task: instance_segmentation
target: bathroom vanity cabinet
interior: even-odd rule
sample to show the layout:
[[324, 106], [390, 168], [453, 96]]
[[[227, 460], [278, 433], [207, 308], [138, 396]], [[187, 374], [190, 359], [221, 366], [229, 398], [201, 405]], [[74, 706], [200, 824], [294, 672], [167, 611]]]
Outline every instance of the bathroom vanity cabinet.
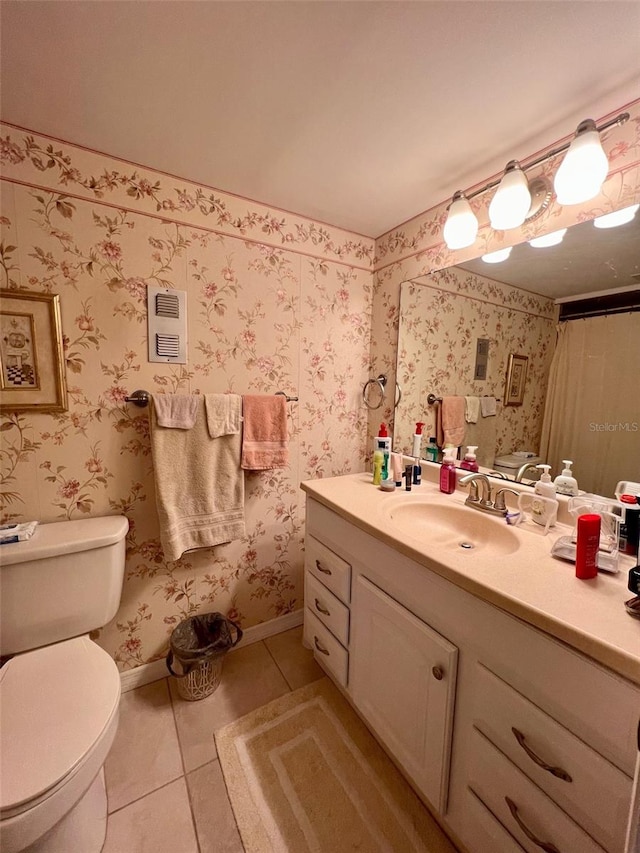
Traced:
[[[330, 481], [308, 484], [305, 572], [305, 640], [322, 666], [343, 691], [412, 784], [451, 835], [471, 853], [503, 853], [553, 851], [564, 853], [623, 853], [632, 798], [640, 708], [640, 625], [637, 636], [638, 678], [633, 678], [633, 661], [626, 652], [619, 668], [602, 662], [597, 636], [572, 644], [539, 628], [534, 614], [529, 621], [520, 601], [516, 615], [483, 594], [477, 578], [456, 583], [456, 569], [429, 557], [412, 543], [377, 533], [375, 514], [357, 499], [351, 503], [343, 482], [338, 496], [332, 495]], [[490, 571], [523, 571], [516, 561], [503, 557]], [[590, 643], [596, 655], [584, 653]], [[601, 594], [613, 595], [607, 585]]]

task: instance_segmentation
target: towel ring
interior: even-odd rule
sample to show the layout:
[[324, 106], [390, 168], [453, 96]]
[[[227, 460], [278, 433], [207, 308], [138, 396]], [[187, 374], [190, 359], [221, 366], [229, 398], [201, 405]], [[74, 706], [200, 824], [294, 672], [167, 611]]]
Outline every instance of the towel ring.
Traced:
[[[385, 389], [387, 382], [387, 378], [385, 374], [380, 374], [378, 377], [369, 379], [364, 385], [362, 395], [363, 401], [369, 410], [378, 410], [383, 404], [385, 397]], [[380, 398], [377, 405], [371, 405], [367, 391], [367, 389], [372, 385], [377, 386], [380, 391]], [[402, 395], [400, 387], [396, 382], [396, 398], [394, 404], [394, 409], [399, 405]]]

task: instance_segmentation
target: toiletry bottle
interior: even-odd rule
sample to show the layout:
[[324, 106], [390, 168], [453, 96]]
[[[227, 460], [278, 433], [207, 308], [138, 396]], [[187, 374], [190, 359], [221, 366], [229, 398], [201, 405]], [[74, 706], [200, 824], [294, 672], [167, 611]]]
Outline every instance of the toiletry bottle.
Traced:
[[577, 532], [575, 574], [580, 579], [590, 579], [597, 576], [597, 559], [600, 537], [601, 517], [597, 514], [583, 514], [577, 518]]
[[404, 475], [405, 481], [405, 491], [411, 491], [412, 487], [413, 465], [409, 464], [405, 467]]
[[571, 466], [574, 463], [570, 460], [563, 460], [563, 465], [565, 466], [561, 474], [555, 478], [554, 483], [558, 494], [573, 496], [577, 496], [579, 492], [577, 482], [572, 473]]
[[378, 435], [374, 439], [374, 453], [379, 450], [385, 454], [386, 452], [386, 459], [383, 455], [382, 468], [382, 478], [385, 479], [388, 477], [389, 469], [389, 461], [388, 457], [391, 451], [391, 438], [388, 433], [385, 423], [381, 423]]
[[375, 450], [373, 456], [373, 485], [380, 485], [382, 478], [382, 469], [384, 457], [382, 450]]
[[463, 469], [473, 472], [479, 472], [479, 467], [476, 458], [476, 454], [477, 446], [468, 446], [467, 451], [460, 466]]
[[[540, 464], [535, 467], [543, 471], [534, 488], [534, 493], [550, 500], [555, 501], [555, 508], [557, 512], [556, 488], [548, 472], [551, 466], [546, 464]], [[533, 521], [543, 526], [547, 525], [549, 514], [553, 512], [553, 506], [542, 502], [537, 502], [534, 500], [531, 507], [531, 516]]]
[[446, 447], [444, 451], [444, 456], [440, 471], [440, 491], [446, 494], [451, 494], [455, 491], [456, 485], [455, 447]]
[[426, 457], [429, 461], [434, 462], [438, 462], [438, 448], [435, 436], [429, 437], [429, 443], [426, 448]]
[[415, 426], [415, 432], [413, 438], [413, 443], [412, 456], [415, 457], [420, 458], [421, 454], [422, 429], [424, 426], [424, 422], [417, 422]]
[[414, 460], [413, 469], [413, 485], [420, 485], [421, 481], [422, 469], [420, 463], [420, 459], [417, 455]]
[[400, 454], [396, 453], [391, 453], [391, 461], [392, 473], [396, 488], [401, 487], [402, 485], [402, 458]]

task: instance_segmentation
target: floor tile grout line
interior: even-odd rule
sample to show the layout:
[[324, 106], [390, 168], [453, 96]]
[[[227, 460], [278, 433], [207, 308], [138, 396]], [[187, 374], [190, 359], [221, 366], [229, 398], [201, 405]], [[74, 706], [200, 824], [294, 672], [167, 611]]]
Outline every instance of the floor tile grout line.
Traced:
[[262, 641], [264, 644], [268, 653], [272, 659], [278, 670], [282, 676], [288, 688], [289, 692], [293, 692], [294, 689], [287, 678], [285, 673], [280, 666], [275, 656], [265, 641]]
[[197, 824], [193, 808], [192, 800], [182, 745], [178, 728], [175, 710], [175, 702], [168, 676], [165, 680], [171, 706], [173, 720], [183, 773], [182, 777], [184, 779], [187, 796], [197, 849], [197, 853], [202, 853], [201, 848]]
[[[185, 778], [182, 774], [172, 779], [145, 793], [140, 795], [129, 802], [119, 807], [108, 813], [107, 818], [110, 818], [119, 812], [157, 792], [180, 780]], [[186, 779], [185, 784], [186, 786]]]

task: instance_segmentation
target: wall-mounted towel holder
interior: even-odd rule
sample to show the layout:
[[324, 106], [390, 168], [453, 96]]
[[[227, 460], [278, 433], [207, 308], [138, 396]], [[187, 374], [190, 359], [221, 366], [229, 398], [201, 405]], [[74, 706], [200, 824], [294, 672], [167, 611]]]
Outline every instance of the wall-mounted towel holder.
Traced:
[[[146, 390], [138, 389], [133, 392], [130, 396], [125, 397], [125, 402], [132, 403], [139, 407], [147, 407], [152, 396]], [[275, 394], [285, 396], [286, 402], [291, 402], [298, 401], [298, 396], [292, 397], [285, 394], [285, 392], [280, 391]]]
[[[442, 403], [442, 398], [437, 396], [431, 393], [427, 397], [427, 404], [431, 406], [437, 403]], [[495, 398], [497, 402], [501, 402], [501, 398]]]
[[[369, 379], [365, 384], [363, 388], [362, 397], [363, 401], [368, 409], [373, 410], [379, 409], [383, 404], [385, 397], [385, 388], [388, 380], [386, 374], [380, 374], [378, 377]], [[378, 387], [380, 394], [380, 399], [376, 405], [372, 405], [367, 392], [370, 386]], [[399, 405], [402, 395], [400, 387], [396, 382], [396, 398], [394, 404], [394, 410]]]

